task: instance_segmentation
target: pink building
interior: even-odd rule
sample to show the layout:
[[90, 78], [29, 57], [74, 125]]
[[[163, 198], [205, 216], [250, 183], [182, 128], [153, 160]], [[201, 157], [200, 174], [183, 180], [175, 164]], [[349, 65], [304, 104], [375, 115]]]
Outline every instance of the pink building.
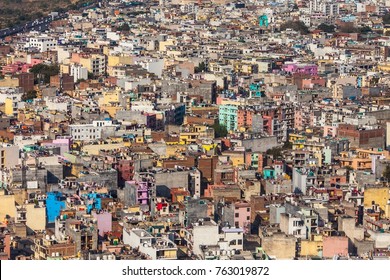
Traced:
[[325, 236], [324, 238], [323, 236], [323, 257], [326, 258], [332, 258], [337, 255], [342, 256], [347, 256], [348, 254], [348, 237], [344, 236], [328, 236], [330, 237]]
[[324, 127], [324, 131], [323, 136], [325, 137], [327, 136], [336, 137], [337, 133], [337, 126], [335, 126], [325, 125]]
[[0, 260], [6, 260], [10, 259], [11, 251], [11, 242], [10, 235], [7, 229], [7, 225], [3, 223], [0, 223]]
[[250, 219], [251, 209], [250, 204], [246, 201], [239, 201], [234, 204], [234, 223], [235, 227], [238, 227], [243, 228], [245, 233], [249, 233], [250, 231]]
[[299, 73], [311, 75], [317, 75], [318, 71], [318, 66], [313, 64], [302, 64], [291, 62], [287, 62], [282, 66], [282, 70], [289, 73], [293, 74], [295, 73]]
[[71, 139], [66, 137], [67, 136], [60, 136], [59, 138], [46, 142], [41, 143], [41, 146], [48, 147], [59, 147], [60, 149], [60, 155], [63, 156], [65, 155], [63, 154], [69, 152], [71, 141]]
[[112, 214], [108, 212], [103, 211], [97, 212], [96, 211], [92, 212], [92, 214], [97, 220], [98, 229], [98, 233], [100, 237], [104, 237], [104, 234], [112, 231]]
[[30, 68], [34, 65], [30, 64], [27, 64], [22, 62], [15, 62], [15, 63], [4, 66], [1, 70], [3, 75], [8, 74], [27, 73], [28, 73]]

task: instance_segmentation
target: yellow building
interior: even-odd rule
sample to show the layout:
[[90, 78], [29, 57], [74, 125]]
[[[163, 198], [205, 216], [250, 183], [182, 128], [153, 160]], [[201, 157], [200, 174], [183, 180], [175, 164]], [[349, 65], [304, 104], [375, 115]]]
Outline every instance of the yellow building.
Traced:
[[134, 63], [134, 61], [133, 56], [128, 56], [124, 55], [118, 56], [120, 55], [109, 55], [107, 61], [107, 65], [108, 67], [112, 67], [122, 65], [130, 65]]
[[14, 106], [14, 101], [10, 98], [6, 98], [5, 101], [5, 112], [4, 112], [7, 116], [11, 116], [13, 115], [16, 108]]
[[159, 42], [159, 50], [160, 52], [164, 52], [167, 51], [167, 46], [175, 46], [176, 44], [176, 40], [172, 39], [169, 39], [166, 41]]
[[81, 56], [80, 59], [80, 63], [83, 67], [87, 68], [88, 72], [90, 72], [95, 75], [102, 75], [105, 73], [106, 69], [106, 60], [104, 55], [98, 54], [91, 54], [93, 55]]
[[106, 150], [106, 151], [110, 150], [114, 150], [122, 148], [124, 145], [122, 141], [121, 143], [109, 144], [88, 145], [86, 145], [81, 148], [82, 152], [86, 153], [89, 155], [99, 155], [99, 151], [102, 150]]
[[176, 144], [174, 145], [166, 145], [166, 157], [174, 157], [180, 155], [187, 150], [185, 145]]
[[240, 152], [223, 152], [222, 155], [224, 156], [228, 156], [228, 157], [232, 164], [232, 166], [236, 166], [234, 167], [240, 166], [245, 164], [245, 154]]
[[379, 186], [377, 187], [371, 187], [365, 188], [364, 193], [364, 207], [367, 208], [371, 208], [373, 204], [377, 204], [383, 211], [387, 208], [389, 199], [390, 199], [390, 187], [388, 186]]
[[385, 208], [385, 218], [390, 219], [390, 203], [386, 205]]
[[60, 64], [60, 73], [65, 74], [70, 74], [70, 66], [67, 64]]
[[111, 117], [115, 118], [117, 111], [124, 108], [121, 105], [122, 94], [120, 90], [118, 89], [116, 90], [103, 92], [103, 96], [99, 100], [99, 105], [100, 109], [106, 111]]
[[16, 216], [16, 212], [15, 199], [14, 195], [4, 195], [4, 190], [1, 195], [0, 193], [0, 222], [3, 222], [5, 219], [7, 215], [12, 218], [15, 218]]
[[38, 207], [34, 205], [36, 204], [27, 204], [26, 206], [25, 204], [26, 212], [26, 224], [31, 230], [36, 231], [41, 231], [45, 230], [46, 226], [46, 208], [44, 207]]
[[290, 134], [289, 135], [289, 142], [293, 143], [298, 140], [302, 141], [306, 140], [307, 137], [303, 135], [297, 134], [292, 134], [294, 133]]
[[381, 71], [386, 72], [390, 72], [390, 64], [379, 64], [377, 67], [378, 70]]
[[323, 244], [322, 235], [314, 235], [311, 240], [301, 240], [301, 251], [300, 253], [301, 257], [310, 256], [321, 256], [321, 253], [323, 249]]
[[213, 135], [213, 131], [209, 130], [207, 126], [203, 125], [201, 125], [193, 124], [193, 125], [182, 127], [182, 131], [180, 133], [179, 138], [180, 144], [192, 144], [196, 143], [199, 138], [204, 137], [212, 137], [214, 136], [209, 133], [212, 133]]
[[4, 79], [0, 79], [0, 87], [8, 87], [12, 88], [20, 86], [19, 85], [19, 79], [15, 78], [13, 78], [10, 76], [5, 76], [5, 78]]

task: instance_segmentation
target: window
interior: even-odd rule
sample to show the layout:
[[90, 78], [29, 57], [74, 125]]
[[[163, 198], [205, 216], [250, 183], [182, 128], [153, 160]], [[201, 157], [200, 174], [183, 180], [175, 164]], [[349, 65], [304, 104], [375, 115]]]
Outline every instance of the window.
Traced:
[[247, 212], [250, 212], [250, 208], [247, 208]]
[[240, 245], [242, 245], [242, 240], [240, 238], [238, 241], [237, 239], [237, 244]]
[[239, 217], [239, 213], [235, 213], [235, 217], [238, 218]]
[[235, 222], [235, 227], [238, 228], [239, 226], [239, 222]]
[[246, 220], [249, 221], [250, 220], [250, 216], [247, 216]]

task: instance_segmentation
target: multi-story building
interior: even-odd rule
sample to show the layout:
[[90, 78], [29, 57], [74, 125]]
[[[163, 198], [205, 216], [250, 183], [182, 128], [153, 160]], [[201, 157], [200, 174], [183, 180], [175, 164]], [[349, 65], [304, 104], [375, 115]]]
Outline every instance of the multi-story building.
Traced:
[[117, 127], [117, 126], [113, 124], [111, 120], [104, 120], [100, 121], [93, 121], [92, 124], [77, 124], [71, 125], [69, 126], [70, 134], [74, 140], [87, 141], [91, 141], [99, 139], [103, 138], [102, 137], [102, 133], [108, 129], [113, 129]]
[[56, 39], [49, 36], [45, 36], [41, 35], [42, 36], [38, 36], [30, 37], [28, 42], [25, 47], [28, 48], [35, 48], [39, 50], [41, 52], [45, 52], [53, 50], [57, 47], [57, 41]]
[[88, 70], [88, 72], [92, 73], [92, 74], [97, 76], [104, 75], [106, 71], [106, 58], [104, 55], [98, 54], [82, 54], [84, 55], [80, 55], [79, 63]]
[[228, 131], [233, 131], [237, 130], [238, 126], [237, 114], [238, 108], [237, 106], [233, 105], [220, 105], [219, 110], [219, 124], [223, 126], [225, 126]]
[[11, 253], [11, 235], [7, 228], [7, 225], [2, 223], [0, 225], [0, 260], [6, 260], [10, 259]]
[[173, 260], [177, 259], [177, 253], [178, 249], [174, 242], [164, 237], [155, 237], [148, 232], [142, 229], [131, 229], [123, 228], [123, 243], [128, 245], [132, 248], [138, 248], [139, 252], [146, 255], [147, 258], [153, 260]]
[[3, 169], [7, 168], [11, 168], [19, 164], [19, 148], [20, 147], [9, 144], [4, 143], [0, 144], [0, 168]]

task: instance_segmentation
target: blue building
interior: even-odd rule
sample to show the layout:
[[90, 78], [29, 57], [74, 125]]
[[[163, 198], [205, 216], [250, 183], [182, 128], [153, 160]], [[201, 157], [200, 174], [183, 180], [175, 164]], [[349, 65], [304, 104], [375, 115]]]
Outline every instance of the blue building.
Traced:
[[66, 208], [66, 197], [60, 192], [50, 192], [48, 193], [47, 194], [46, 205], [46, 209], [47, 223], [51, 223], [55, 222], [55, 219], [60, 215], [60, 211]]
[[219, 106], [219, 124], [225, 126], [228, 131], [233, 131], [237, 130], [238, 122], [237, 116], [238, 106], [234, 105], [226, 104], [224, 104]]
[[89, 193], [87, 194], [83, 194], [81, 197], [85, 200], [85, 204], [87, 208], [87, 213], [90, 214], [93, 209], [98, 210], [102, 210], [102, 198], [109, 198], [110, 196], [105, 194], [93, 193]]

